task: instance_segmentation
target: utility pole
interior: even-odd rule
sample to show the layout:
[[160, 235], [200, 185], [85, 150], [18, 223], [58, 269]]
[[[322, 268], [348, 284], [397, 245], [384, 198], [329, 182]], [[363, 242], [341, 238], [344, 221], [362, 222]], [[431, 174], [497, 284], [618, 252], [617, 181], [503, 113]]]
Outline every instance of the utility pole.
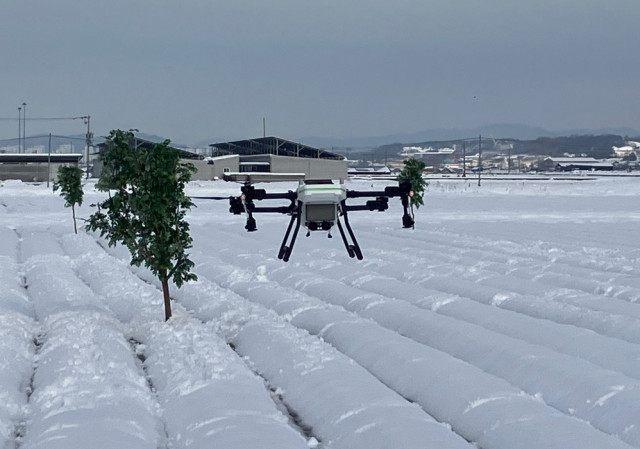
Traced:
[[85, 124], [87, 124], [86, 143], [86, 179], [89, 179], [89, 170], [90, 168], [89, 163], [89, 159], [90, 147], [92, 143], [92, 139], [93, 135], [90, 130], [90, 115], [88, 115], [84, 117]]
[[49, 133], [48, 140], [48, 153], [47, 174], [47, 188], [49, 188], [50, 181], [51, 177], [51, 145], [52, 135], [53, 134]]
[[23, 124], [22, 122], [23, 128], [23, 133], [22, 131], [23, 137], [23, 153], [26, 153], [26, 102], [22, 102], [23, 114]]
[[18, 132], [19, 130], [18, 137], [18, 148], [17, 153], [21, 153], [22, 143], [22, 139], [21, 141], [22, 135], [22, 130], [21, 126], [22, 126], [21, 122], [22, 114], [22, 107], [18, 107]]
[[482, 162], [482, 139], [480, 134], [479, 139], [479, 148], [478, 167], [478, 185], [480, 188], [481, 182]]
[[465, 178], [466, 176], [466, 141], [463, 141], [463, 172], [462, 177]]

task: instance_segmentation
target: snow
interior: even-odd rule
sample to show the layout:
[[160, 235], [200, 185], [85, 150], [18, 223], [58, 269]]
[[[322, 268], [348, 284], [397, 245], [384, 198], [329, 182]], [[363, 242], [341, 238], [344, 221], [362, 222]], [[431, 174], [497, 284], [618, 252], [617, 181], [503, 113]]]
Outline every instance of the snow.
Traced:
[[[392, 200], [386, 213], [353, 212], [350, 220], [365, 255], [362, 262], [349, 258], [340, 238], [327, 239], [322, 231], [298, 240], [288, 264], [275, 258], [288, 220], [281, 215], [257, 215], [258, 233], [244, 232], [244, 217], [229, 215], [227, 202], [199, 200], [188, 216], [195, 244], [191, 254], [199, 280], [171, 290], [175, 317], [165, 324], [159, 283], [147, 269], [130, 267], [127, 249], [107, 246], [96, 234], [73, 234], [70, 211], [61, 198], [45, 186], [6, 181], [0, 185], [0, 446], [4, 448], [320, 448], [537, 448], [588, 449], [640, 447], [640, 252], [637, 247], [640, 183], [635, 177], [587, 177], [561, 180], [484, 180], [431, 179], [414, 231], [402, 229], [400, 202]], [[188, 193], [195, 196], [238, 194], [238, 185], [214, 181], [190, 183]], [[102, 194], [89, 181], [78, 216], [87, 217]], [[353, 180], [346, 187], [378, 191], [391, 181]], [[280, 182], [268, 188], [288, 191], [294, 184]]]

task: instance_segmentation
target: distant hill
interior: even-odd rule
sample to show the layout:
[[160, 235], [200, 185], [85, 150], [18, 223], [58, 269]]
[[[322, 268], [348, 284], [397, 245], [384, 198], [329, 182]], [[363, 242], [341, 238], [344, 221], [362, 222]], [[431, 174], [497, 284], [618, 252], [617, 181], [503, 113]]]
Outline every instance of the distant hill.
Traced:
[[[79, 135], [62, 136], [54, 135], [51, 136], [51, 152], [54, 153], [84, 153], [86, 142], [85, 134]], [[43, 135], [27, 136], [26, 143], [27, 153], [38, 152], [48, 152], [49, 148], [49, 135]], [[18, 152], [18, 138], [13, 138], [0, 141], [0, 152], [7, 153]], [[99, 143], [105, 139], [99, 138], [94, 138], [94, 143]]]
[[450, 141], [470, 138], [481, 135], [486, 138], [528, 140], [534, 140], [541, 137], [557, 137], [577, 135], [599, 135], [640, 136], [640, 130], [626, 127], [620, 128], [585, 129], [574, 129], [553, 131], [542, 128], [516, 124], [496, 124], [475, 128], [455, 128], [447, 129], [443, 128], [429, 130], [413, 133], [395, 134], [357, 138], [339, 139], [335, 138], [313, 137], [302, 138], [297, 140], [309, 145], [327, 149], [335, 148], [370, 149], [390, 144], [399, 143], [408, 145], [423, 142]]
[[[344, 139], [321, 137], [296, 138], [291, 136], [280, 136], [308, 145], [331, 150], [344, 154], [348, 151], [352, 158], [360, 152], [366, 152], [369, 158], [372, 153], [379, 155], [391, 155], [400, 152], [403, 146], [421, 146], [439, 148], [458, 146], [466, 139], [469, 151], [473, 151], [474, 143], [478, 136], [483, 136], [483, 149], [499, 151], [512, 144], [514, 154], [521, 153], [556, 155], [566, 153], [586, 154], [598, 157], [606, 157], [612, 145], [621, 146], [626, 137], [632, 140], [640, 140], [640, 130], [629, 128], [578, 129], [571, 130], [553, 131], [542, 128], [516, 124], [495, 124], [476, 128], [433, 129], [420, 132]], [[75, 153], [84, 152], [85, 142], [84, 134], [68, 136], [52, 136], [51, 143], [52, 152], [67, 153], [71, 147]], [[48, 135], [27, 136], [27, 145], [28, 149], [46, 152], [48, 148]], [[190, 145], [185, 145], [179, 142], [172, 142], [173, 146], [180, 148], [206, 148], [213, 142], [225, 141], [220, 138], [212, 138]], [[17, 148], [17, 138], [0, 140], [0, 152], [14, 152]], [[140, 138], [154, 142], [162, 142], [165, 138], [157, 135], [137, 133]], [[94, 136], [93, 144], [104, 142], [105, 136]]]
[[[539, 137], [535, 139], [529, 139], [495, 138], [483, 137], [481, 142], [483, 154], [499, 154], [506, 155], [510, 152], [512, 156], [520, 154], [551, 156], [563, 156], [567, 154], [578, 156], [584, 155], [601, 159], [613, 156], [612, 147], [624, 145], [626, 136], [614, 134], [603, 134], [599, 135], [576, 135], [553, 137]], [[450, 148], [456, 148], [460, 155], [464, 144], [468, 155], [479, 153], [480, 139], [476, 137], [471, 139], [461, 139], [415, 142], [407, 144], [397, 143], [385, 145], [360, 153], [368, 161], [373, 157], [375, 162], [382, 162], [386, 160], [401, 159], [400, 153], [405, 145], [413, 146], [430, 147], [435, 149]], [[358, 159], [358, 152], [354, 151], [349, 158]]]
[[[85, 151], [86, 142], [86, 138], [84, 134], [76, 134], [67, 136], [51, 135], [51, 149], [52, 153], [67, 153], [71, 152], [76, 153], [81, 153]], [[49, 148], [49, 134], [44, 135], [27, 136], [26, 141], [27, 152], [47, 152]], [[18, 138], [0, 140], [0, 152], [8, 153], [17, 151], [18, 143]], [[163, 142], [165, 138], [157, 135], [142, 133], [135, 133], [140, 138], [152, 142], [159, 143]], [[94, 136], [92, 143], [95, 145], [102, 143], [106, 140], [105, 136]], [[187, 146], [172, 142], [172, 145], [178, 148], [186, 148]]]

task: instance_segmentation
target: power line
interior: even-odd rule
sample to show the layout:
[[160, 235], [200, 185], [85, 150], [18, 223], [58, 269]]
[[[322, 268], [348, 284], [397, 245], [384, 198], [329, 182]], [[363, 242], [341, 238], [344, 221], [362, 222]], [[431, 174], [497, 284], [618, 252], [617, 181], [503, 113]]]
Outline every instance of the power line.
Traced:
[[[56, 135], [52, 134], [51, 137], [70, 141], [80, 141], [85, 142], [87, 137], [78, 137], [72, 136]], [[50, 135], [46, 134], [41, 134], [43, 135], [38, 135], [27, 137], [26, 138], [27, 141], [31, 141], [46, 138]], [[0, 139], [0, 146], [9, 144], [10, 142], [14, 142], [18, 140], [17, 138], [10, 138], [6, 139]]]
[[[77, 116], [75, 117], [39, 117], [22, 119], [22, 120], [33, 121], [56, 121], [69, 120], [86, 119], [87, 116]], [[0, 121], [16, 121], [20, 119], [12, 118], [5, 118], [1, 117]]]

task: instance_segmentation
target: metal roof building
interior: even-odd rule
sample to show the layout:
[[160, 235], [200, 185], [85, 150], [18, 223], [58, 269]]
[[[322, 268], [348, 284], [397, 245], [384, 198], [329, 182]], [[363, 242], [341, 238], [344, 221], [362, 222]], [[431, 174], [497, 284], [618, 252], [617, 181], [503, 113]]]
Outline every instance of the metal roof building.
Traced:
[[[133, 146], [136, 148], [140, 148], [151, 149], [157, 144], [163, 142], [155, 142], [135, 136], [131, 144]], [[181, 159], [199, 160], [203, 159], [203, 156], [187, 150], [179, 148], [169, 145], [169, 147], [179, 153]], [[109, 148], [107, 141], [96, 145], [100, 154], [104, 154]]]
[[571, 171], [578, 170], [601, 171], [609, 171], [613, 170], [613, 164], [608, 161], [600, 160], [590, 157], [549, 157], [544, 160], [549, 161], [553, 164], [556, 171]]
[[239, 159], [238, 164], [240, 173], [303, 173], [306, 179], [347, 179], [347, 160], [341, 155], [277, 137], [263, 137], [261, 138], [250, 139], [228, 142], [216, 143], [210, 145], [212, 156], [237, 155]]
[[29, 153], [5, 153], [0, 155], [0, 180], [17, 179], [27, 182], [43, 182], [56, 179], [58, 167], [62, 165], [78, 165], [83, 156], [75, 153], [65, 154]]
[[343, 156], [324, 150], [272, 136], [273, 137], [266, 137], [211, 144], [212, 155], [217, 156], [227, 154], [250, 155], [258, 155], [269, 154], [279, 156], [284, 156], [306, 158], [316, 158], [323, 159], [344, 160]]

